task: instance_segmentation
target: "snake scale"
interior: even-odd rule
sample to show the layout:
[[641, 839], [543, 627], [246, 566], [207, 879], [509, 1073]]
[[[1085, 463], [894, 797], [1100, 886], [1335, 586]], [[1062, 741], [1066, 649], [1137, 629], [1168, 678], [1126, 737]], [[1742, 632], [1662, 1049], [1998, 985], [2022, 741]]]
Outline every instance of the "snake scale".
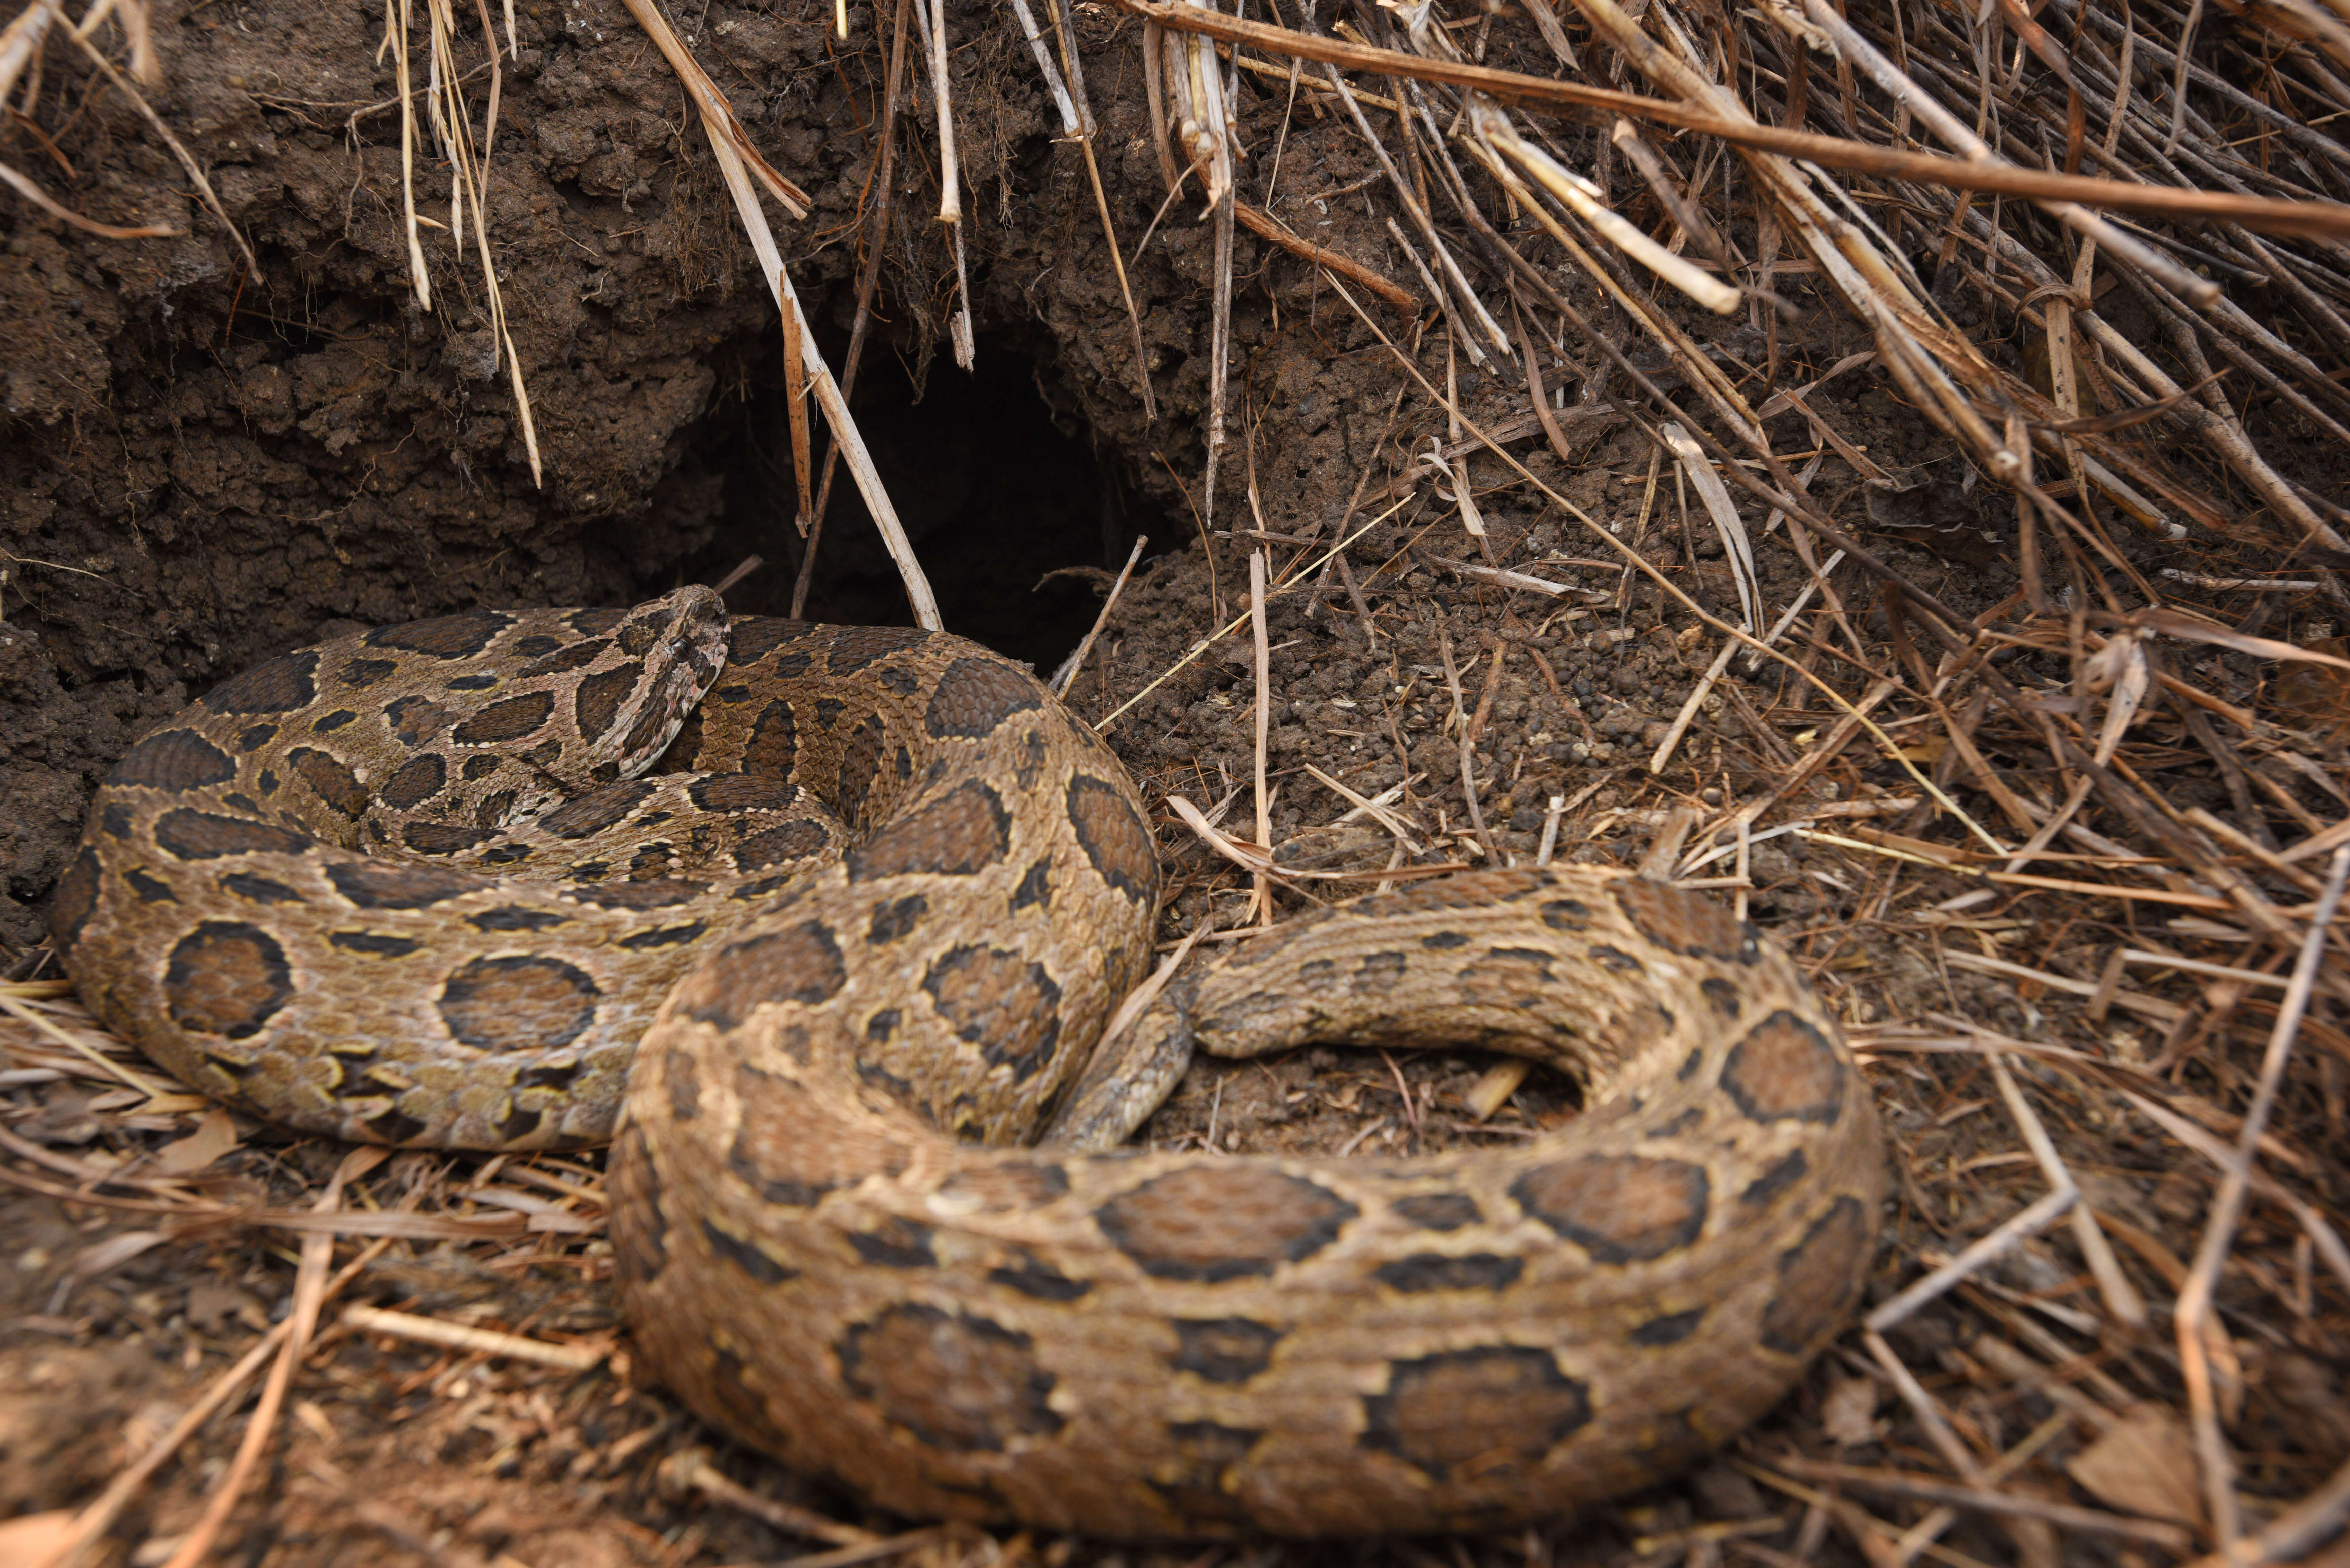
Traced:
[[[476, 611], [326, 642], [232, 678], [138, 741], [105, 781], [53, 909], [55, 943], [92, 1012], [187, 1083], [265, 1118], [317, 1134], [393, 1143], [527, 1150], [610, 1140], [611, 1240], [641, 1358], [701, 1416], [748, 1443], [909, 1515], [1017, 1520], [1121, 1539], [1496, 1528], [1639, 1487], [1724, 1440], [1783, 1392], [1853, 1309], [1872, 1255], [1886, 1176], [1873, 1105], [1835, 1027], [1786, 956], [1702, 898], [1617, 872], [1578, 867], [1464, 873], [1294, 919], [1180, 972], [1106, 1046], [1105, 1022], [1147, 969], [1159, 876], [1147, 815], [1120, 763], [1024, 670], [952, 636], [727, 617], [714, 592], [691, 587], [631, 610]], [[1525, 1054], [1581, 1079], [1588, 1107], [1565, 1128], [1499, 1147], [1413, 1158], [1310, 1158], [1120, 1148], [1198, 1049], [1241, 1057], [1309, 1041], [1476, 1047]]]

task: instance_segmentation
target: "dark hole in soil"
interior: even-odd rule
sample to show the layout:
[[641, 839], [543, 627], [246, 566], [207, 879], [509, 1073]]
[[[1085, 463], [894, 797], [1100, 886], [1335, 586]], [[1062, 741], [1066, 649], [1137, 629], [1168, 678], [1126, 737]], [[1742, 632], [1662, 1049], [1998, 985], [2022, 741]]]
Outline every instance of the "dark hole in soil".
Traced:
[[[1049, 674], [1095, 621], [1108, 579], [1123, 563], [1138, 527], [1126, 491], [1097, 461], [1082, 424], [1047, 404], [1037, 361], [1002, 342], [980, 337], [973, 373], [963, 373], [942, 348], [919, 394], [904, 365], [883, 340], [869, 344], [851, 411], [939, 603], [945, 627]], [[711, 418], [698, 462], [724, 480], [724, 515], [713, 542], [695, 557], [688, 576], [716, 582], [747, 554], [759, 553], [769, 564], [728, 592], [729, 607], [750, 613], [787, 614], [800, 551], [794, 523], [798, 504], [778, 343], [772, 375], [757, 379], [747, 400], [729, 400]], [[844, 461], [836, 472], [805, 615], [809, 619], [855, 624], [912, 624], [903, 587]], [[809, 412], [818, 483], [828, 438], [812, 397]], [[844, 343], [825, 342], [827, 360], [839, 366]]]

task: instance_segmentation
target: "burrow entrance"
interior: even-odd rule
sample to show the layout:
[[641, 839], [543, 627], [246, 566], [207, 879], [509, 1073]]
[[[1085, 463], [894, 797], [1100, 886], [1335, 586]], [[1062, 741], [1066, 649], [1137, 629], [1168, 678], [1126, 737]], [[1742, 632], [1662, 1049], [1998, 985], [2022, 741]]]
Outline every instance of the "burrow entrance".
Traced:
[[[970, 373], [941, 351], [926, 365], [910, 364], [882, 339], [868, 344], [850, 409], [939, 603], [945, 628], [1048, 673], [1082, 639], [1139, 530], [1158, 535], [1112, 454], [1097, 452], [1081, 416], [1052, 391], [1053, 368], [1009, 341], [981, 337]], [[687, 577], [716, 582], [753, 553], [768, 564], [728, 591], [729, 606], [743, 613], [787, 614], [806, 545], [795, 524], [798, 505], [779, 337], [747, 394], [723, 398], [702, 423], [686, 466], [723, 482], [723, 514], [710, 545], [688, 560]], [[809, 619], [855, 624], [912, 624], [901, 580], [844, 462], [837, 464], [803, 614]], [[829, 437], [811, 398], [815, 483], [820, 484]], [[846, 342], [822, 342], [829, 363], [843, 363]]]

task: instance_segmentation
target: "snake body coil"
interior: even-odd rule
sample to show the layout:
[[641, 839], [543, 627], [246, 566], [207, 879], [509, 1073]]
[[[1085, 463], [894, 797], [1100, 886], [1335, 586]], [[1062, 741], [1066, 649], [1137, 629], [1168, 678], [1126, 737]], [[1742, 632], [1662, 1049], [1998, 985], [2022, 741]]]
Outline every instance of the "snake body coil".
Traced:
[[[1724, 1440], [1780, 1395], [1851, 1311], [1873, 1250], [1885, 1176], [1874, 1108], [1835, 1026], [1784, 955], [1702, 898], [1621, 874], [1576, 867], [1466, 874], [1294, 920], [1183, 973], [1101, 1051], [1107, 1018], [1144, 971], [1159, 873], [1140, 800], [1117, 761], [1022, 669], [951, 636], [725, 617], [714, 593], [691, 587], [633, 610], [481, 611], [325, 643], [228, 680], [135, 744], [105, 782], [54, 910], [56, 943], [93, 1012], [189, 1084], [293, 1127], [377, 1142], [525, 1149], [612, 1139], [612, 1235], [624, 1299], [645, 1360], [702, 1415], [744, 1440], [909, 1514], [1021, 1521], [1115, 1537], [1352, 1534], [1502, 1526], [1640, 1486]], [[1200, 1049], [1238, 1057], [1312, 1040], [1462, 1046], [1524, 1054], [1581, 1078], [1588, 1108], [1565, 1129], [1498, 1148], [1405, 1160], [1151, 1153], [1118, 1148]]]

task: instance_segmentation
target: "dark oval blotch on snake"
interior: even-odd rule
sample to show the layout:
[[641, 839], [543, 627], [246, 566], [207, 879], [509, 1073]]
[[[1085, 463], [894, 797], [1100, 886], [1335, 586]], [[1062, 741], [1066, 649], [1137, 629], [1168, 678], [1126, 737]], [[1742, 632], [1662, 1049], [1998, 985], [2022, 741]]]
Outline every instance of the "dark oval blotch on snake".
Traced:
[[[1886, 1175], [1873, 1106], [1833, 1021], [1783, 953], [1700, 897], [1615, 872], [1567, 867], [1466, 873], [1295, 919], [1182, 972], [1107, 1047], [1095, 1043], [1146, 969], [1159, 877], [1149, 824], [1124, 769], [1021, 668], [947, 635], [728, 618], [706, 588], [622, 610], [481, 611], [372, 631], [288, 655], [226, 681], [139, 741], [107, 777], [54, 905], [55, 942], [92, 1011], [186, 1083], [287, 1127], [374, 1142], [525, 1150], [611, 1140], [612, 1246], [642, 1358], [703, 1417], [775, 1456], [914, 1516], [1003, 1519], [1124, 1538], [1482, 1530], [1546, 1516], [1655, 1480], [1727, 1438], [1782, 1394], [1853, 1310], [1874, 1249]], [[1589, 1108], [1565, 1129], [1494, 1149], [1409, 1160], [1161, 1153], [1119, 1148], [1198, 1049], [1246, 1056], [1311, 1040], [1514, 1051], [1583, 1078]]]

